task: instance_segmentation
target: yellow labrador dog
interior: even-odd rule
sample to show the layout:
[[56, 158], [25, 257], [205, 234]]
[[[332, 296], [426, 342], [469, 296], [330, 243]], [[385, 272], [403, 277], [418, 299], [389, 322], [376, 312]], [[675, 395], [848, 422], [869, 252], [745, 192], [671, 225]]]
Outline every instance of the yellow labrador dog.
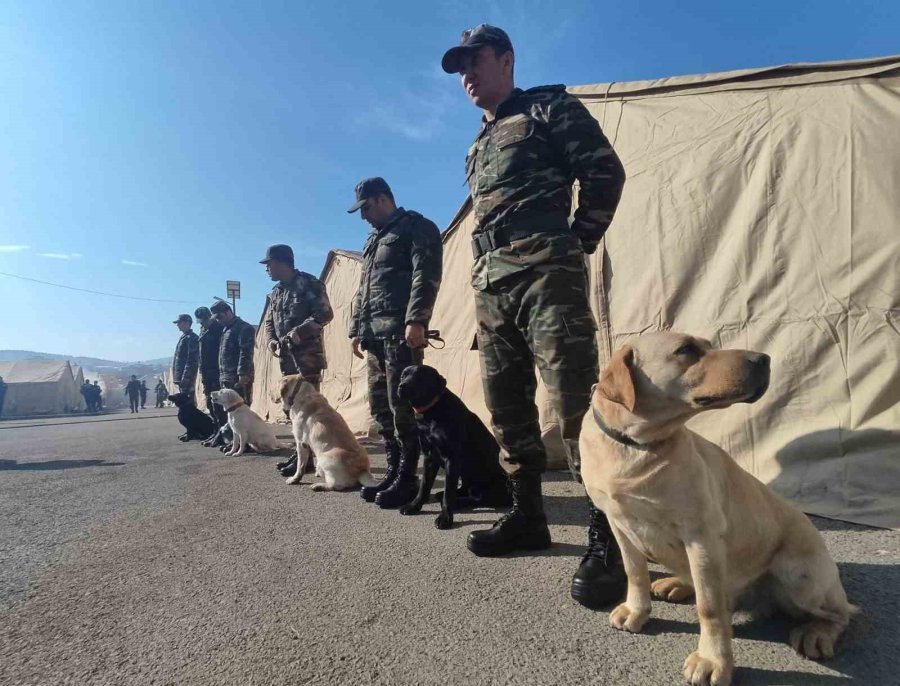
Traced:
[[[688, 419], [700, 412], [758, 400], [768, 388], [770, 368], [767, 355], [743, 350], [715, 350], [707, 340], [668, 332], [645, 335], [613, 354], [592, 394], [590, 411], [585, 416], [580, 441], [583, 480], [591, 500], [607, 514], [623, 556], [628, 582], [626, 601], [611, 612], [610, 623], [617, 628], [639, 633], [649, 617], [652, 595], [675, 602], [695, 594], [701, 631], [698, 649], [685, 660], [684, 673], [689, 684], [728, 686], [733, 670], [731, 613], [739, 596], [746, 591], [764, 592], [767, 600], [789, 615], [806, 620], [791, 632], [790, 641], [795, 650], [812, 659], [832, 657], [836, 640], [858, 608], [848, 603], [837, 568], [816, 528], [805, 515], [737, 465], [726, 452], [683, 426]], [[662, 564], [675, 575], [650, 583], [647, 559]]]
[[282, 378], [279, 396], [274, 399], [288, 409], [299, 456], [295, 475], [287, 479], [288, 484], [299, 484], [310, 457], [309, 447], [315, 454], [316, 476], [324, 479], [324, 483], [313, 484], [312, 489], [318, 491], [334, 491], [374, 485], [376, 481], [370, 473], [370, 462], [367, 452], [358, 442], [344, 419], [313, 386], [299, 375], [289, 375]]

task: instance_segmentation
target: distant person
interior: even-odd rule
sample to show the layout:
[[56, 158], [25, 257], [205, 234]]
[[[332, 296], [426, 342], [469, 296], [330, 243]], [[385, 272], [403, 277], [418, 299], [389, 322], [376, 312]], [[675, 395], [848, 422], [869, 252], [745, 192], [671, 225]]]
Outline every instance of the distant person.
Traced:
[[214, 319], [210, 309], [206, 307], [200, 307], [195, 310], [194, 315], [201, 326], [201, 331], [199, 335], [199, 369], [203, 391], [206, 400], [207, 410], [217, 427], [215, 438], [221, 437], [217, 430], [227, 423], [227, 414], [222, 406], [212, 402], [210, 394], [220, 389], [219, 350], [223, 329], [222, 325]]
[[7, 387], [6, 383], [0, 375], [0, 417], [2, 417], [3, 405], [4, 404]]
[[146, 380], [142, 380], [140, 390], [140, 397], [141, 409], [145, 409], [146, 402], [147, 396], [149, 390], [146, 384]]
[[93, 381], [92, 395], [94, 406], [94, 411], [99, 412], [103, 409], [102, 390], [97, 380]]
[[[318, 391], [320, 387], [321, 374], [326, 365], [322, 328], [333, 320], [334, 314], [323, 283], [313, 275], [297, 270], [294, 265], [294, 256], [292, 248], [286, 245], [273, 245], [268, 248], [265, 257], [260, 263], [265, 265], [267, 273], [276, 284], [267, 298], [266, 317], [264, 324], [270, 353], [277, 357], [282, 375], [299, 374]], [[297, 450], [281, 470], [293, 474], [296, 468]]]
[[85, 400], [86, 408], [86, 412], [94, 412], [93, 386], [91, 384], [89, 379], [86, 379], [79, 390]]
[[173, 362], [173, 369], [174, 381], [181, 392], [187, 394], [195, 403], [195, 384], [199, 366], [199, 337], [192, 330], [193, 318], [187, 314], [181, 314], [174, 322], [182, 334], [176, 346]]
[[164, 383], [160, 378], [155, 386], [156, 404], [156, 408], [160, 408], [164, 407], [164, 403], [168, 395], [168, 391]]
[[130, 380], [126, 386], [125, 391], [130, 401], [131, 413], [138, 413], [141, 391], [141, 382], [138, 381], [135, 375], [132, 375]]

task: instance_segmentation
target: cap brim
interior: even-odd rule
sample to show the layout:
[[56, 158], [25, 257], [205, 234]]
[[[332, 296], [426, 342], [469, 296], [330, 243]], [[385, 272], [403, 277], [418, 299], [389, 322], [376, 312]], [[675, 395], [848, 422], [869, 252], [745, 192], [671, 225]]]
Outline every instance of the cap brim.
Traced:
[[262, 264], [269, 264], [267, 263], [271, 261], [271, 258], [265, 258], [267, 259], [260, 260], [259, 263]]
[[447, 50], [442, 59], [441, 65], [443, 70], [449, 74], [455, 74], [460, 72], [460, 62], [463, 55], [474, 50], [480, 49], [483, 45], [474, 45], [472, 46], [457, 46]]
[[174, 320], [172, 323], [176, 324], [180, 323], [181, 320]]
[[352, 205], [347, 211], [347, 213], [353, 213], [359, 210], [366, 202], [369, 198], [363, 198]]

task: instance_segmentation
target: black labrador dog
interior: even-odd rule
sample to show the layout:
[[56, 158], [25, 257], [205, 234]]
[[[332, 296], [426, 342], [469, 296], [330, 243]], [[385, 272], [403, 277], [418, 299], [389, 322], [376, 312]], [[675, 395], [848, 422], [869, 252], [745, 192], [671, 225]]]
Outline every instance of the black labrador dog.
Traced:
[[[467, 408], [460, 398], [446, 388], [446, 380], [432, 367], [425, 365], [411, 365], [402, 372], [398, 392], [400, 399], [411, 404], [416, 411], [421, 445], [425, 456], [424, 473], [419, 493], [413, 501], [400, 509], [402, 515], [418, 514], [428, 498], [439, 469], [445, 469], [446, 485], [443, 493], [441, 512], [434, 522], [439, 530], [452, 527], [454, 509], [457, 505], [475, 507], [507, 507], [513, 503], [507, 488], [507, 475], [500, 465], [499, 459], [500, 447], [494, 437], [477, 415]], [[461, 488], [456, 488], [461, 480]]]
[[208, 438], [216, 432], [217, 427], [211, 418], [206, 414], [198, 409], [186, 394], [180, 392], [168, 396], [168, 400], [174, 403], [178, 410], [177, 416], [179, 421], [186, 430], [185, 434], [179, 436], [179, 440], [185, 442], [195, 439], [203, 440]]

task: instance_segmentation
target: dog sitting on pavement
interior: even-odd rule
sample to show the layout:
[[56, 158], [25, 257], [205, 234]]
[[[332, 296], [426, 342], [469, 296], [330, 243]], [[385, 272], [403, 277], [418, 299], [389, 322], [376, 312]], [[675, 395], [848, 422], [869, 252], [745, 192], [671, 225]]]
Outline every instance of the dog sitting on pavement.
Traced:
[[209, 416], [200, 410], [196, 406], [187, 394], [179, 392], [166, 398], [178, 408], [177, 419], [187, 431], [178, 438], [183, 442], [194, 440], [205, 440], [215, 433], [216, 429], [214, 422]]
[[275, 427], [267, 423], [249, 407], [245, 403], [240, 394], [232, 389], [223, 389], [210, 393], [211, 400], [223, 406], [228, 416], [228, 422], [233, 434], [233, 441], [232, 448], [224, 454], [231, 456], [240, 456], [249, 448], [259, 453], [276, 451], [283, 447], [277, 438]]
[[458, 506], [483, 507], [507, 507], [513, 504], [507, 486], [508, 478], [499, 461], [500, 447], [494, 437], [477, 415], [467, 408], [460, 398], [447, 389], [446, 379], [428, 365], [410, 365], [402, 372], [398, 392], [400, 399], [411, 404], [415, 411], [422, 449], [425, 456], [424, 473], [419, 492], [415, 499], [400, 510], [403, 515], [417, 515], [428, 498], [438, 472], [443, 467], [446, 477], [446, 484], [441, 498], [442, 508], [434, 524], [439, 530], [452, 527], [454, 510]]
[[367, 452], [358, 442], [344, 419], [313, 386], [299, 374], [283, 376], [278, 394], [272, 399], [282, 404], [289, 414], [298, 455], [295, 474], [286, 480], [290, 484], [300, 483], [311, 454], [315, 454], [316, 476], [323, 478], [324, 482], [314, 483], [311, 488], [317, 491], [338, 491], [355, 489], [361, 486], [370, 486], [377, 483], [370, 472], [370, 464]]
[[[791, 616], [805, 620], [790, 632], [790, 644], [799, 653], [811, 659], [832, 658], [836, 640], [858, 609], [848, 602], [837, 568], [818, 530], [805, 515], [743, 469], [725, 451], [683, 426], [690, 418], [702, 412], [760, 400], [769, 385], [770, 368], [768, 355], [743, 350], [715, 350], [707, 340], [663, 331], [639, 337], [612, 356], [594, 390], [580, 433], [581, 473], [589, 498], [607, 515], [622, 554], [629, 585], [625, 601], [609, 614], [614, 628], [640, 633], [651, 612], [651, 595], [674, 602], [696, 595], [700, 629], [699, 649], [688, 656], [683, 668], [686, 681], [696, 686], [729, 686], [733, 674], [732, 611], [739, 603], [758, 613], [764, 601]], [[673, 576], [650, 582], [648, 559], [671, 569]]]

